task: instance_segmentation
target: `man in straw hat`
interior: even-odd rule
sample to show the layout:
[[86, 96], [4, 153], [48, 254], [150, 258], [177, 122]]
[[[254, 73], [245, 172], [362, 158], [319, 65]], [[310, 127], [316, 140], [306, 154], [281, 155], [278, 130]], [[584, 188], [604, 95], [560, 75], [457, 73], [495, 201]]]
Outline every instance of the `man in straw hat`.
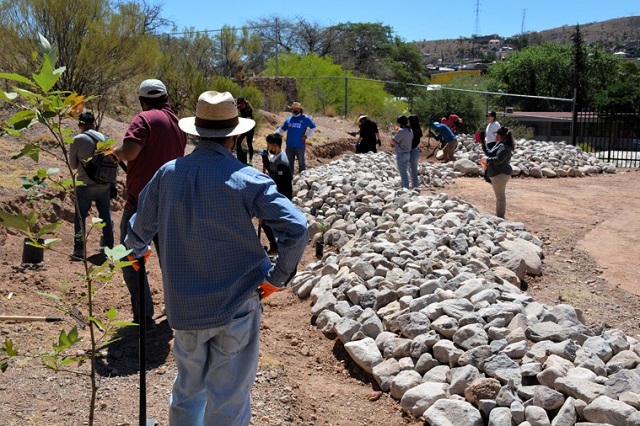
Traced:
[[313, 136], [316, 130], [316, 124], [308, 116], [303, 113], [302, 105], [298, 102], [293, 102], [291, 106], [292, 114], [275, 132], [280, 135], [287, 131], [286, 146], [285, 152], [289, 160], [289, 164], [292, 176], [294, 172], [295, 157], [298, 159], [298, 171], [302, 173], [306, 168], [305, 153], [306, 141]]
[[[196, 105], [196, 116], [180, 119], [180, 129], [200, 139], [193, 153], [163, 165], [140, 194], [138, 212], [133, 218], [125, 243], [137, 259], [144, 253], [156, 232], [162, 242], [159, 254], [163, 276], [166, 313], [169, 324], [175, 331], [174, 354], [177, 365], [177, 373], [170, 400], [169, 425], [248, 425], [251, 417], [250, 392], [257, 369], [259, 350], [260, 299], [285, 286], [294, 275], [308, 240], [306, 217], [287, 198], [279, 193], [273, 180], [253, 167], [242, 164], [231, 153], [239, 136], [256, 126], [254, 120], [238, 117], [232, 94], [209, 91], [201, 94]], [[252, 221], [254, 216], [270, 226], [278, 239], [279, 254], [273, 267], [257, 236]]]
[[[130, 219], [136, 211], [140, 192], [160, 167], [166, 162], [183, 156], [186, 145], [186, 135], [178, 127], [178, 118], [168, 102], [167, 90], [162, 81], [155, 79], [147, 79], [140, 84], [138, 92], [139, 101], [142, 111], [134, 117], [124, 137], [122, 145], [115, 148], [113, 154], [120, 161], [126, 161], [127, 167], [126, 183], [127, 197], [120, 224], [120, 238], [122, 243], [128, 231]], [[154, 312], [148, 280], [144, 279], [146, 307], [145, 318], [139, 318], [139, 276], [132, 266], [122, 268], [124, 280], [130, 293], [134, 322], [140, 324], [142, 320], [146, 320], [146, 331], [153, 331], [156, 326], [153, 316]], [[127, 328], [120, 331], [125, 333], [138, 331], [138, 327]], [[159, 250], [159, 241], [155, 239], [156, 249]]]

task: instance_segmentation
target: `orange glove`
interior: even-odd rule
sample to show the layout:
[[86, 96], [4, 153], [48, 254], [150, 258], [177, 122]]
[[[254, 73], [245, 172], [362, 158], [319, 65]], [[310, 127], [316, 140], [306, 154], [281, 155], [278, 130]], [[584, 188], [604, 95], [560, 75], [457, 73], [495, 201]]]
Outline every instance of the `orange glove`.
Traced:
[[[133, 262], [131, 266], [132, 266], [135, 271], [139, 271], [139, 265], [138, 260], [130, 255], [127, 256], [128, 260]], [[145, 264], [149, 261], [148, 260], [152, 253], [152, 252], [151, 248], [145, 253], [144, 258], [144, 262]]]
[[259, 285], [258, 289], [259, 295], [261, 300], [266, 298], [270, 296], [272, 294], [276, 292], [281, 290], [281, 288], [276, 287], [271, 284], [267, 282], [263, 282]]

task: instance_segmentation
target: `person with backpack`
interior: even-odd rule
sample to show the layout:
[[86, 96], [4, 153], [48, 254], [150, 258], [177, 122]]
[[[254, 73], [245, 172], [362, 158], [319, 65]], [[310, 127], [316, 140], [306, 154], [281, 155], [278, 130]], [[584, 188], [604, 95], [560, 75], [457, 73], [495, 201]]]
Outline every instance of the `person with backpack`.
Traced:
[[[70, 255], [70, 259], [74, 261], [82, 260], [85, 256], [84, 237], [86, 233], [86, 218], [91, 207], [94, 202], [100, 218], [105, 225], [102, 230], [102, 244], [107, 247], [112, 248], [114, 244], [113, 225], [110, 210], [110, 202], [111, 184], [115, 182], [117, 169], [117, 165], [106, 156], [95, 153], [98, 142], [104, 142], [109, 138], [95, 129], [95, 118], [93, 112], [83, 112], [79, 117], [78, 127], [81, 133], [75, 136], [69, 151], [69, 159], [71, 167], [77, 171], [76, 180], [85, 184], [76, 187], [77, 203], [74, 218], [74, 246], [73, 251]], [[98, 156], [107, 161], [111, 161], [112, 172], [107, 174], [108, 181], [99, 180], [96, 176], [95, 161]], [[94, 169], [90, 169], [90, 163], [94, 164]]]
[[409, 161], [410, 165], [411, 175], [410, 173], [411, 181], [411, 188], [415, 189], [419, 187], [418, 170], [418, 166], [420, 155], [420, 151], [418, 147], [420, 140], [423, 135], [420, 125], [418, 115], [413, 114], [408, 117], [410, 127], [413, 133], [413, 135]]

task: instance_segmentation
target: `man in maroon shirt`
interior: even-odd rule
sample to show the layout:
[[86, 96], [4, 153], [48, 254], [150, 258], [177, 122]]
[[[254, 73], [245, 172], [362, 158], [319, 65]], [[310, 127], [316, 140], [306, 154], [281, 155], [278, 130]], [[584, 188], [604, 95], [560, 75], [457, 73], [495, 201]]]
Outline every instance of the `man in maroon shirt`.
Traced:
[[[120, 226], [120, 240], [123, 244], [129, 228], [129, 220], [136, 211], [139, 194], [158, 169], [167, 162], [184, 155], [186, 144], [186, 135], [178, 126], [178, 118], [169, 104], [166, 86], [158, 79], [149, 79], [142, 82], [139, 89], [139, 99], [142, 111], [134, 117], [123, 140], [123, 144], [114, 150], [114, 154], [120, 161], [127, 161], [127, 176], [126, 180], [127, 198]], [[138, 273], [129, 265], [123, 269], [123, 276], [130, 293], [133, 312], [134, 322], [140, 324], [139, 310], [140, 302], [138, 294]], [[146, 324], [147, 330], [155, 329], [155, 322], [153, 318], [153, 305], [148, 283], [145, 277], [146, 297]], [[160, 251], [159, 242], [155, 237], [156, 250]]]

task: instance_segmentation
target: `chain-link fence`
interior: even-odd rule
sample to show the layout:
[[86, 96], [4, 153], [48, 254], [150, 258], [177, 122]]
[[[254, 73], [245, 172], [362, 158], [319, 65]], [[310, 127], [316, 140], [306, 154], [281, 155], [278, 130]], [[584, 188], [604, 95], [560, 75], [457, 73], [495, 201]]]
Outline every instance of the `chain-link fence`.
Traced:
[[[298, 78], [298, 91], [305, 104], [313, 111], [332, 116], [356, 117], [362, 113], [368, 114], [381, 125], [394, 124], [397, 116], [403, 114], [416, 114], [425, 128], [432, 121], [440, 121], [445, 112], [455, 113], [463, 120], [457, 127], [458, 133], [472, 134], [485, 129], [487, 122], [486, 116], [488, 111], [495, 111], [499, 124], [511, 127], [515, 137], [543, 141], [557, 142], [561, 141], [579, 146], [585, 151], [594, 152], [601, 158], [623, 167], [640, 167], [640, 110], [620, 112], [611, 109], [576, 112], [575, 99], [534, 96], [482, 91], [438, 85], [426, 85], [340, 76], [316, 76]], [[404, 95], [389, 99], [389, 92], [400, 93]]]

